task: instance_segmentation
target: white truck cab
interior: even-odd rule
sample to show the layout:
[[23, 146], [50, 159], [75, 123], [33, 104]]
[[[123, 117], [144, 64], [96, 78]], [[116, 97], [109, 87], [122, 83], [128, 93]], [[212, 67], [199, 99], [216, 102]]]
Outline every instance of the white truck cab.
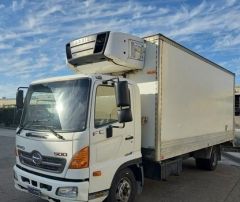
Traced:
[[[129, 202], [134, 201], [136, 193], [140, 193], [143, 186], [144, 176], [156, 179], [165, 179], [168, 175], [180, 173], [182, 160], [188, 157], [194, 157], [198, 167], [214, 170], [220, 157], [220, 144], [233, 140], [233, 96], [234, 74], [161, 35], [150, 36], [143, 39], [127, 34], [116, 32], [103, 32], [76, 39], [66, 45], [67, 65], [76, 72], [76, 75], [51, 78], [31, 82], [23, 103], [23, 91], [18, 88], [17, 97], [17, 108], [22, 111], [21, 122], [16, 132], [16, 164], [14, 168], [14, 177], [15, 187], [19, 190], [31, 193], [49, 201], [88, 201]], [[203, 79], [208, 88], [203, 85]], [[218, 99], [222, 101], [215, 104]], [[199, 76], [193, 79], [193, 75]]]
[[25, 109], [22, 116], [22, 121], [23, 129], [18, 129], [16, 140], [17, 156], [17, 160], [15, 168], [15, 175], [18, 180], [15, 186], [20, 189], [36, 193], [35, 188], [40, 190], [41, 197], [48, 199], [70, 200], [70, 199], [86, 201], [89, 199], [95, 199], [95, 196], [106, 196], [110, 185], [116, 172], [124, 163], [133, 161], [134, 165], [139, 165], [139, 170], [141, 162], [140, 137], [134, 133], [139, 132], [133, 124], [140, 124], [140, 106], [139, 93], [137, 87], [134, 83], [128, 83], [129, 92], [131, 103], [132, 118], [136, 119], [136, 122], [119, 123], [118, 120], [115, 89], [112, 80], [115, 77], [103, 76], [97, 76], [77, 75], [65, 77], [40, 80], [31, 84], [25, 99]]

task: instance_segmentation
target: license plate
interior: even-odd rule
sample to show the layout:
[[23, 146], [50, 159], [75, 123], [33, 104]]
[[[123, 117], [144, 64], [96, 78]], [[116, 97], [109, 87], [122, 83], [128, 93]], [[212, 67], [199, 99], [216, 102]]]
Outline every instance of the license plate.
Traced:
[[34, 194], [32, 195], [40, 196], [41, 195], [41, 191], [32, 187], [28, 187], [27, 189], [29, 193]]

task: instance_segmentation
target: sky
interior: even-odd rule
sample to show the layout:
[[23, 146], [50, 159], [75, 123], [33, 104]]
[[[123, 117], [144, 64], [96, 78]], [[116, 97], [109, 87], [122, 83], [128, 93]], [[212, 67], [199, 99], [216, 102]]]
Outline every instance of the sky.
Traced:
[[28, 86], [33, 80], [55, 76], [74, 74], [66, 65], [65, 54], [65, 47], [66, 43], [72, 40], [86, 35], [104, 31], [117, 31], [129, 33], [142, 37], [154, 34], [161, 33], [235, 73], [236, 75], [236, 83], [240, 85], [240, 0], [146, 0], [114, 1], [106, 0], [21, 0], [16, 1], [6, 0], [0, 0], [0, 97], [14, 98], [18, 86]]

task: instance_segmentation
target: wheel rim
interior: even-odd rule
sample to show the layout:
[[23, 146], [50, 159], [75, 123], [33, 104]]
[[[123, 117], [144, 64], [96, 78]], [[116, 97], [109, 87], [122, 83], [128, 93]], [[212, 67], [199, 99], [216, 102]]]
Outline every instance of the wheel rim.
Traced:
[[124, 177], [126, 178], [122, 178], [119, 183], [117, 187], [116, 193], [116, 197], [117, 201], [124, 202], [128, 202], [131, 194], [131, 184], [128, 178]]

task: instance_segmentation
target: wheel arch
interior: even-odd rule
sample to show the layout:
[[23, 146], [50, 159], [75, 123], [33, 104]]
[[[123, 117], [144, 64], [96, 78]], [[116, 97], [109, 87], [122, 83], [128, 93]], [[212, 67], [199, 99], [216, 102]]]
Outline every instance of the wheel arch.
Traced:
[[192, 156], [197, 159], [197, 158], [206, 159], [210, 159], [211, 157], [212, 152], [216, 150], [218, 156], [218, 160], [221, 160], [221, 146], [219, 143], [218, 145], [214, 145], [206, 148], [200, 149], [202, 150], [198, 150], [194, 152], [193, 152]]
[[114, 179], [117, 174], [122, 170], [126, 168], [128, 168], [132, 171], [137, 182], [137, 192], [140, 193], [141, 193], [143, 188], [144, 182], [144, 175], [142, 162], [142, 158], [138, 158], [138, 159], [131, 160], [122, 164], [116, 171], [112, 180], [111, 186], [112, 184]]

